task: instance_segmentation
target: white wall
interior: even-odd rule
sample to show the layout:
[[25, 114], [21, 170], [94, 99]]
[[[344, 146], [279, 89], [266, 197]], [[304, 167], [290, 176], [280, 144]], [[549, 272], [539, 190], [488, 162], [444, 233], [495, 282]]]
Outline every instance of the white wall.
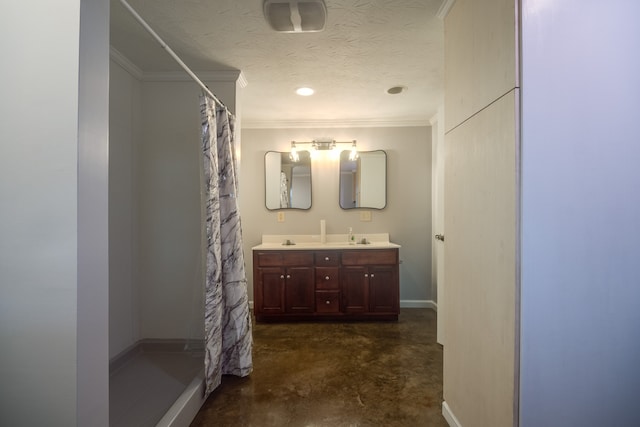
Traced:
[[140, 336], [144, 338], [185, 338], [191, 336], [202, 336], [201, 327], [196, 332], [189, 329], [195, 317], [202, 316], [202, 292], [200, 177], [200, 148], [201, 144], [199, 104], [198, 98], [199, 88], [191, 82], [142, 82], [142, 131], [136, 179], [137, 183], [138, 217], [136, 218], [139, 244], [138, 269]]
[[[252, 256], [251, 247], [260, 243], [262, 234], [319, 234], [320, 219], [325, 219], [327, 234], [346, 234], [351, 226], [356, 236], [361, 233], [389, 232], [392, 240], [402, 245], [400, 256], [403, 262], [400, 267], [400, 296], [402, 300], [416, 300], [424, 302], [431, 299], [431, 265], [424, 260], [431, 260], [431, 131], [429, 127], [393, 128], [309, 129], [242, 129], [242, 171], [240, 177], [240, 206], [250, 297], [252, 293]], [[338, 141], [357, 140], [358, 149], [364, 151], [382, 149], [387, 152], [388, 183], [387, 206], [384, 210], [372, 210], [372, 222], [359, 222], [359, 210], [342, 210], [339, 206], [339, 161], [323, 157], [312, 161], [312, 207], [309, 211], [285, 210], [285, 222], [278, 224], [276, 212], [265, 209], [264, 164], [264, 153], [269, 150], [289, 151], [291, 140], [306, 141], [328, 135]]]
[[[200, 87], [183, 73], [148, 73], [141, 70], [129, 59], [112, 50], [111, 103], [110, 226], [110, 341], [109, 356], [114, 357], [141, 339], [197, 339], [203, 336], [202, 318], [203, 310], [201, 243], [201, 125], [199, 101]], [[239, 72], [200, 73], [207, 78], [205, 82], [232, 112], [239, 109], [238, 82]], [[235, 146], [240, 147], [239, 134]]]
[[109, 3], [105, 0], [82, 0], [80, 20], [80, 59], [78, 125], [78, 187], [77, 191], [78, 207], [78, 280], [77, 311], [77, 425], [107, 425], [109, 414], [108, 323], [109, 249], [108, 220], [109, 132], [108, 116], [109, 110]]
[[0, 339], [3, 349], [0, 353], [0, 425], [85, 425], [90, 413], [92, 425], [108, 425], [107, 314], [106, 201], [106, 150], [107, 146], [106, 107], [108, 76], [107, 58], [108, 52], [108, 2], [101, 0], [81, 2], [76, 0], [58, 2], [36, 1], [5, 3], [0, 17], [1, 45], [7, 66], [2, 68], [0, 110], [4, 123], [0, 128], [0, 272]]
[[141, 111], [141, 83], [112, 59], [110, 68], [109, 124], [110, 128], [109, 145], [109, 287], [109, 358], [114, 357], [140, 339], [138, 311], [137, 264], [137, 191], [135, 177], [135, 170], [141, 127], [140, 119]]
[[640, 299], [640, 223], [638, 118], [640, 110], [640, 29], [637, 24], [640, 8], [639, 2], [619, 0], [605, 3], [577, 1], [549, 2], [524, 0], [522, 41], [523, 109], [522, 144], [522, 269], [521, 382], [520, 426], [623, 426], [640, 425], [640, 415], [637, 404], [640, 393], [640, 311], [637, 306]]
[[[127, 58], [115, 53], [111, 65], [111, 98], [110, 229], [110, 357], [114, 357], [141, 339], [201, 338], [203, 334], [202, 322], [203, 310], [201, 243], [201, 125], [199, 101], [200, 88], [192, 81], [172, 73], [143, 73]], [[237, 108], [236, 83], [237, 73], [226, 72], [220, 79], [205, 82], [232, 111]]]

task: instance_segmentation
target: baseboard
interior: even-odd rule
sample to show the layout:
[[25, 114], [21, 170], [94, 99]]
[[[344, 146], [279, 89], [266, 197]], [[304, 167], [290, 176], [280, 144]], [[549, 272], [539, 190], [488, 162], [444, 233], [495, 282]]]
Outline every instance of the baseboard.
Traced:
[[455, 416], [446, 402], [445, 400], [442, 404], [442, 413], [445, 419], [449, 425], [451, 427], [462, 427], [460, 423]]
[[432, 300], [400, 300], [400, 308], [429, 308], [437, 311], [437, 303]]

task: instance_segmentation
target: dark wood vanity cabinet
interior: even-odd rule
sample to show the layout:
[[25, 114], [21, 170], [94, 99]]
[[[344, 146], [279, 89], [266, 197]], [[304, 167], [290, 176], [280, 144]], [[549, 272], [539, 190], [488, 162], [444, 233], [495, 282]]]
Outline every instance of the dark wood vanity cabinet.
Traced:
[[387, 250], [355, 250], [344, 253], [342, 259], [342, 276], [344, 307], [345, 313], [364, 313], [392, 316], [397, 316], [399, 309], [399, 294], [398, 249], [389, 249]]
[[291, 251], [284, 253], [271, 251], [260, 254], [257, 258], [259, 268], [254, 269], [254, 283], [259, 282], [260, 286], [254, 286], [254, 311], [270, 315], [277, 315], [303, 313], [314, 313], [314, 289], [313, 282], [314, 278], [313, 255], [305, 252]]
[[276, 320], [317, 319], [373, 319], [396, 320], [399, 312], [399, 289], [398, 248], [382, 249], [308, 250], [254, 250], [253, 256], [254, 270], [254, 313], [258, 321]]

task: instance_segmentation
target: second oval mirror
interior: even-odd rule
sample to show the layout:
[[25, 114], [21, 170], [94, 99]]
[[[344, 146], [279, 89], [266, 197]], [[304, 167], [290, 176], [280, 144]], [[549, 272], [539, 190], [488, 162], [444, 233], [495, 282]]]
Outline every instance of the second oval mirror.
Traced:
[[340, 173], [339, 196], [339, 204], [342, 209], [367, 208], [372, 209], [383, 209], [386, 205], [386, 152], [382, 150], [377, 151], [359, 152], [357, 160], [349, 160], [350, 151], [342, 151], [340, 157]]

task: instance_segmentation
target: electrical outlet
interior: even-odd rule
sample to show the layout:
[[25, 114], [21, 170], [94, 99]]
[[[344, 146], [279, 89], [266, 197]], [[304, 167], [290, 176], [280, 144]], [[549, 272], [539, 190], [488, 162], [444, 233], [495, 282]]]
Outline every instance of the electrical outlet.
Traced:
[[284, 222], [285, 220], [285, 212], [283, 211], [279, 211], [277, 214], [277, 221], [280, 222]]
[[371, 211], [360, 211], [360, 221], [365, 222], [367, 222], [372, 220], [371, 215]]

